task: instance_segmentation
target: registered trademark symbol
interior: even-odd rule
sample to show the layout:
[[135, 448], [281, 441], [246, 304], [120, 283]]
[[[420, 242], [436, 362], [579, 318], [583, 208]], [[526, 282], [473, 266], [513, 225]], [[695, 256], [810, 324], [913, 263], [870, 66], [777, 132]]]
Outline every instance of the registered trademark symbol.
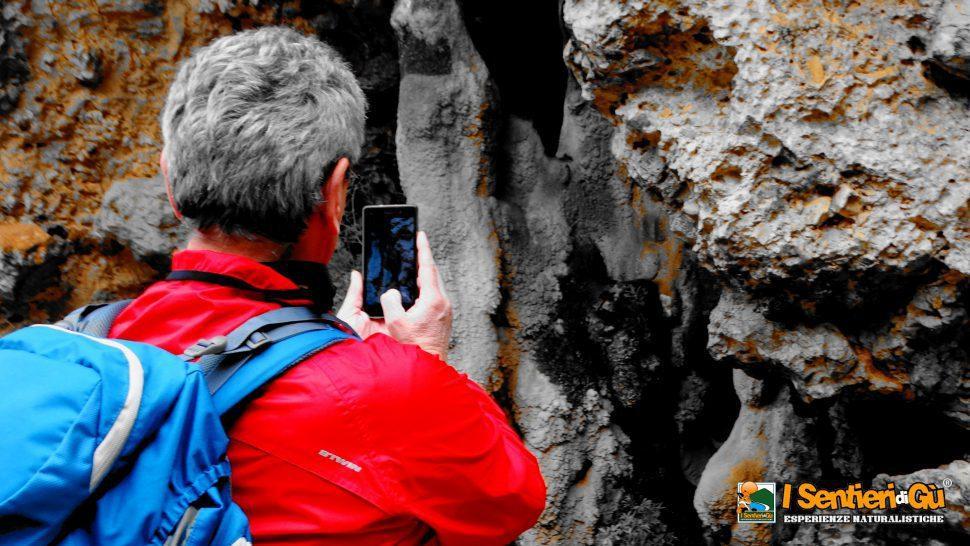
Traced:
[[944, 478], [942, 482], [943, 487], [945, 488], [949, 488], [953, 483], [951, 479], [949, 478]]

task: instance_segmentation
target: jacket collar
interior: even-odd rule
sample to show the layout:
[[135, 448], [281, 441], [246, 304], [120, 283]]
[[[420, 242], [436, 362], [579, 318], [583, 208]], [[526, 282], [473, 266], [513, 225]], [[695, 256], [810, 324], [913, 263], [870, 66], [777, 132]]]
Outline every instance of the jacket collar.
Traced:
[[209, 250], [184, 250], [174, 253], [172, 260], [172, 270], [188, 270], [219, 274], [239, 279], [257, 288], [269, 290], [290, 290], [299, 288], [294, 282], [268, 265], [244, 256]]

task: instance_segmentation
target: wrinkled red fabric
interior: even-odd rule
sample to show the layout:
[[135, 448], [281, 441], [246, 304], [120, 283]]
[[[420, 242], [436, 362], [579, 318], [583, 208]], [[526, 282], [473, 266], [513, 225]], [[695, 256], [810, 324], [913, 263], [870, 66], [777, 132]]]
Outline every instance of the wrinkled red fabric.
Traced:
[[[250, 518], [255, 545], [376, 545], [393, 544], [489, 545], [509, 543], [536, 521], [544, 505], [545, 486], [536, 461], [507, 422], [503, 412], [483, 389], [434, 355], [379, 334], [362, 341], [343, 341], [303, 362], [273, 381], [245, 410], [229, 431], [233, 497]], [[279, 306], [261, 299], [257, 293], [196, 281], [162, 281], [151, 286], [119, 315], [110, 333], [111, 337], [151, 343], [177, 354], [200, 339], [227, 333], [250, 318]], [[262, 289], [283, 290], [297, 288], [291, 281], [268, 266], [240, 256], [209, 251], [184, 251], [174, 254], [172, 267], [230, 275]]]

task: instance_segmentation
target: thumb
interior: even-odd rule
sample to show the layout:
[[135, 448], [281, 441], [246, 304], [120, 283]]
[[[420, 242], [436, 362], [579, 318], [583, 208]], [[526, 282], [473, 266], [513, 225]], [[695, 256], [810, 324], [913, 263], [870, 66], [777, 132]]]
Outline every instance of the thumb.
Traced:
[[402, 305], [401, 293], [395, 289], [391, 289], [381, 295], [380, 301], [384, 316], [385, 323], [391, 323], [405, 316], [405, 311]]
[[345, 296], [341, 306], [337, 314], [340, 317], [348, 316], [361, 309], [363, 301], [363, 295], [362, 276], [357, 270], [351, 272], [349, 285]]

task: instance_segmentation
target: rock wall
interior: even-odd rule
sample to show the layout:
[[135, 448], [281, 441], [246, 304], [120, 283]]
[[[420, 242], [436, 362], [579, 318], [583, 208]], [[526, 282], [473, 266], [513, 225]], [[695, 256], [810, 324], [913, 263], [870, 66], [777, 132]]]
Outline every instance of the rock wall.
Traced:
[[[327, 40], [349, 58], [371, 102], [366, 153], [356, 171], [335, 279], [359, 261], [359, 211], [365, 204], [407, 201], [419, 205], [456, 310], [452, 363], [493, 392], [540, 461], [548, 486], [548, 507], [537, 525], [520, 538], [521, 544], [817, 543], [966, 541], [970, 387], [967, 304], [970, 155], [970, 8], [966, 1], [923, 0], [834, 3], [818, 1], [467, 0], [191, 1], [100, 0], [87, 2], [4, 1], [0, 27], [0, 328], [53, 318], [86, 301], [130, 296], [163, 273], [185, 233], [167, 210], [156, 167], [160, 143], [157, 114], [175, 67], [195, 46], [237, 29], [284, 23]], [[900, 482], [952, 478], [946, 525], [913, 526], [732, 525], [736, 481]]]

